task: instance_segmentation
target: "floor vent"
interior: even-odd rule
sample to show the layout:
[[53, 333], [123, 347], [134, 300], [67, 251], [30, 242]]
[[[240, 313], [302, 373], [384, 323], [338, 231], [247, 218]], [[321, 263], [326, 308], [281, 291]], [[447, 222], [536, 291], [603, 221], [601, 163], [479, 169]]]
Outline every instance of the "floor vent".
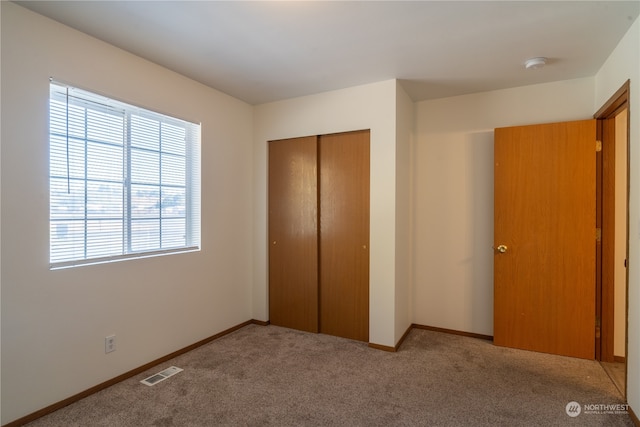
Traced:
[[148, 386], [152, 386], [180, 372], [184, 370], [174, 366], [168, 368], [141, 381], [140, 382]]

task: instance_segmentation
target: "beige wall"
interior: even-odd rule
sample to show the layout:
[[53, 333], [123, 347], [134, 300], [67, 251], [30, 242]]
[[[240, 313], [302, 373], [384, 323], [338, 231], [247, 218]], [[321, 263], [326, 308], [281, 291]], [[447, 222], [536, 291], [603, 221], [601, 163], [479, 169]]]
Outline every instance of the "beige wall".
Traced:
[[[2, 333], [2, 425], [251, 318], [252, 219], [252, 107], [235, 99], [33, 13], [13, 3], [1, 2], [1, 98], [2, 268]], [[48, 107], [49, 76], [157, 111], [202, 123], [202, 251], [198, 252], [53, 271], [49, 271], [48, 212]], [[104, 355], [104, 337], [112, 333], [117, 336], [117, 351]]]
[[413, 323], [487, 335], [493, 335], [493, 169], [493, 131], [494, 127], [573, 120], [590, 118], [593, 113], [593, 78], [580, 79], [420, 102], [416, 103], [416, 140], [412, 166], [414, 170], [413, 285]]
[[399, 341], [413, 322], [413, 315], [411, 311], [412, 289], [411, 285], [412, 243], [412, 211], [411, 207], [412, 191], [412, 174], [411, 161], [413, 149], [413, 141], [415, 125], [414, 104], [398, 82], [396, 97], [396, 218], [396, 256], [395, 301], [395, 344]]
[[302, 136], [317, 135], [362, 129], [371, 129], [370, 155], [370, 342], [387, 346], [395, 345], [395, 325], [396, 231], [396, 94], [397, 88], [395, 79], [382, 82], [255, 106], [254, 115], [254, 180], [255, 190], [254, 225], [254, 265], [253, 314], [256, 319], [268, 320], [267, 263], [267, 213], [266, 208], [267, 186], [267, 141]]
[[640, 103], [640, 17], [634, 23], [595, 77], [595, 91], [594, 110], [599, 109], [627, 80], [631, 80], [630, 107], [631, 115], [629, 125], [630, 155], [629, 164], [630, 184], [629, 191], [630, 195], [629, 204], [629, 269], [628, 297], [629, 305], [628, 321], [627, 398], [629, 403], [636, 415], [640, 415], [640, 267], [640, 209], [640, 118], [638, 114]]

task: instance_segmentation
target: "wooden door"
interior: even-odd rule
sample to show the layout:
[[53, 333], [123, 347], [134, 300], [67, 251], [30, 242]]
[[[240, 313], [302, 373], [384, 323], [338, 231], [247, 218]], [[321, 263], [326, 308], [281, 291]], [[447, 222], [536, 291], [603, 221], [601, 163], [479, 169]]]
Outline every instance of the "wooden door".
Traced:
[[269, 266], [269, 303], [270, 323], [277, 325], [312, 332], [318, 332], [318, 230], [317, 175], [317, 137], [310, 137], [273, 141], [269, 142], [268, 200]]
[[589, 359], [594, 359], [595, 336], [596, 212], [596, 120], [571, 122], [495, 129], [494, 214], [494, 246], [504, 245], [505, 253], [495, 249], [494, 264], [494, 341], [497, 345]]
[[352, 339], [369, 342], [369, 157], [369, 130], [321, 136], [319, 141], [320, 203], [320, 332]]

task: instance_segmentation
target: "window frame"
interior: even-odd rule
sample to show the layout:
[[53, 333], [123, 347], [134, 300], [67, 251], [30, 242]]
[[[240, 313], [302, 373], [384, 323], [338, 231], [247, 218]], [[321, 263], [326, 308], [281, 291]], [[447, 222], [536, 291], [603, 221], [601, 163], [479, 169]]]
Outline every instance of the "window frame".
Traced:
[[[86, 265], [196, 251], [200, 250], [201, 236], [200, 173], [201, 125], [124, 102], [73, 86], [50, 79], [49, 94], [49, 233], [49, 264], [51, 270]], [[122, 201], [114, 205], [121, 213], [107, 218], [92, 218], [88, 209], [90, 193], [100, 198], [100, 191], [92, 193], [88, 190], [89, 183], [100, 183], [101, 179], [89, 178], [90, 165], [88, 160], [90, 143], [93, 147], [104, 145], [122, 149], [122, 165], [115, 168], [118, 175], [122, 168], [122, 178], [107, 182], [115, 187], [121, 186]], [[77, 193], [84, 196], [84, 213], [80, 215], [56, 218], [55, 209], [63, 206], [62, 198], [57, 200], [59, 192], [54, 191], [54, 180], [59, 183], [62, 178], [67, 180], [68, 194], [71, 194], [71, 181], [82, 182], [85, 187]], [[123, 117], [122, 138], [113, 143], [86, 136], [92, 132], [100, 131], [99, 125], [91, 129], [86, 118], [90, 112], [106, 113], [114, 117]], [[112, 233], [113, 240], [99, 240], [99, 250], [110, 244], [123, 247], [107, 254], [89, 255], [88, 236], [92, 235], [88, 225], [92, 221], [113, 221], [120, 222], [121, 232]], [[132, 188], [136, 186], [154, 189], [157, 193], [156, 216], [137, 216], [133, 213]], [[79, 244], [71, 238], [68, 248], [55, 252], [54, 223], [76, 223], [83, 231], [84, 237]], [[149, 139], [157, 144], [157, 148], [149, 148], [142, 145], [136, 146], [131, 134], [136, 119], [157, 125], [157, 140]], [[145, 164], [132, 164], [132, 151], [157, 156], [157, 162], [146, 171], [151, 178], [157, 173], [155, 181], [136, 183], [132, 176], [136, 169], [146, 170]], [[145, 245], [144, 237], [135, 238], [132, 226], [147, 221], [157, 221], [157, 246], [135, 249], [135, 244]], [[81, 169], [84, 178], [71, 177], [69, 139], [85, 146], [76, 152], [85, 163]], [[71, 136], [69, 111], [70, 106], [81, 108], [85, 118], [83, 138]], [[174, 188], [173, 197], [184, 198], [184, 204], [179, 201], [178, 208], [184, 208], [184, 213], [174, 217], [166, 216], [163, 192]], [[53, 171], [60, 172], [60, 164], [54, 165], [54, 137], [57, 141], [55, 147], [60, 152], [60, 140], [66, 140], [66, 176], [60, 176]], [[185, 222], [176, 229], [178, 234], [184, 231], [182, 238], [178, 237], [179, 245], [163, 247], [166, 242], [171, 242], [172, 235], [163, 234], [162, 226], [168, 226], [171, 219]], [[184, 184], [164, 182], [161, 174], [165, 161], [175, 161], [166, 172], [177, 171]], [[170, 141], [164, 140], [170, 148], [163, 147], [163, 130], [178, 130], [178, 152], [171, 152]], [[52, 111], [54, 102], [63, 103], [67, 115], [62, 119]], [[62, 134], [54, 130], [54, 117], [67, 128]], [[82, 255], [78, 256], [76, 250], [79, 246]], [[180, 146], [183, 135], [185, 146]], [[172, 243], [176, 243], [174, 232]]]

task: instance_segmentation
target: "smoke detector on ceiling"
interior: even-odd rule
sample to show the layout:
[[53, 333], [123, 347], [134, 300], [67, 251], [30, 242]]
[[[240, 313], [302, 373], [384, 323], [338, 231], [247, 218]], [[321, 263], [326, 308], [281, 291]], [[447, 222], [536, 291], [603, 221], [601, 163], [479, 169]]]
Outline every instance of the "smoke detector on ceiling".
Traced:
[[541, 68], [545, 66], [547, 62], [547, 58], [543, 57], [536, 57], [528, 59], [527, 59], [524, 64], [526, 69], [537, 69]]

